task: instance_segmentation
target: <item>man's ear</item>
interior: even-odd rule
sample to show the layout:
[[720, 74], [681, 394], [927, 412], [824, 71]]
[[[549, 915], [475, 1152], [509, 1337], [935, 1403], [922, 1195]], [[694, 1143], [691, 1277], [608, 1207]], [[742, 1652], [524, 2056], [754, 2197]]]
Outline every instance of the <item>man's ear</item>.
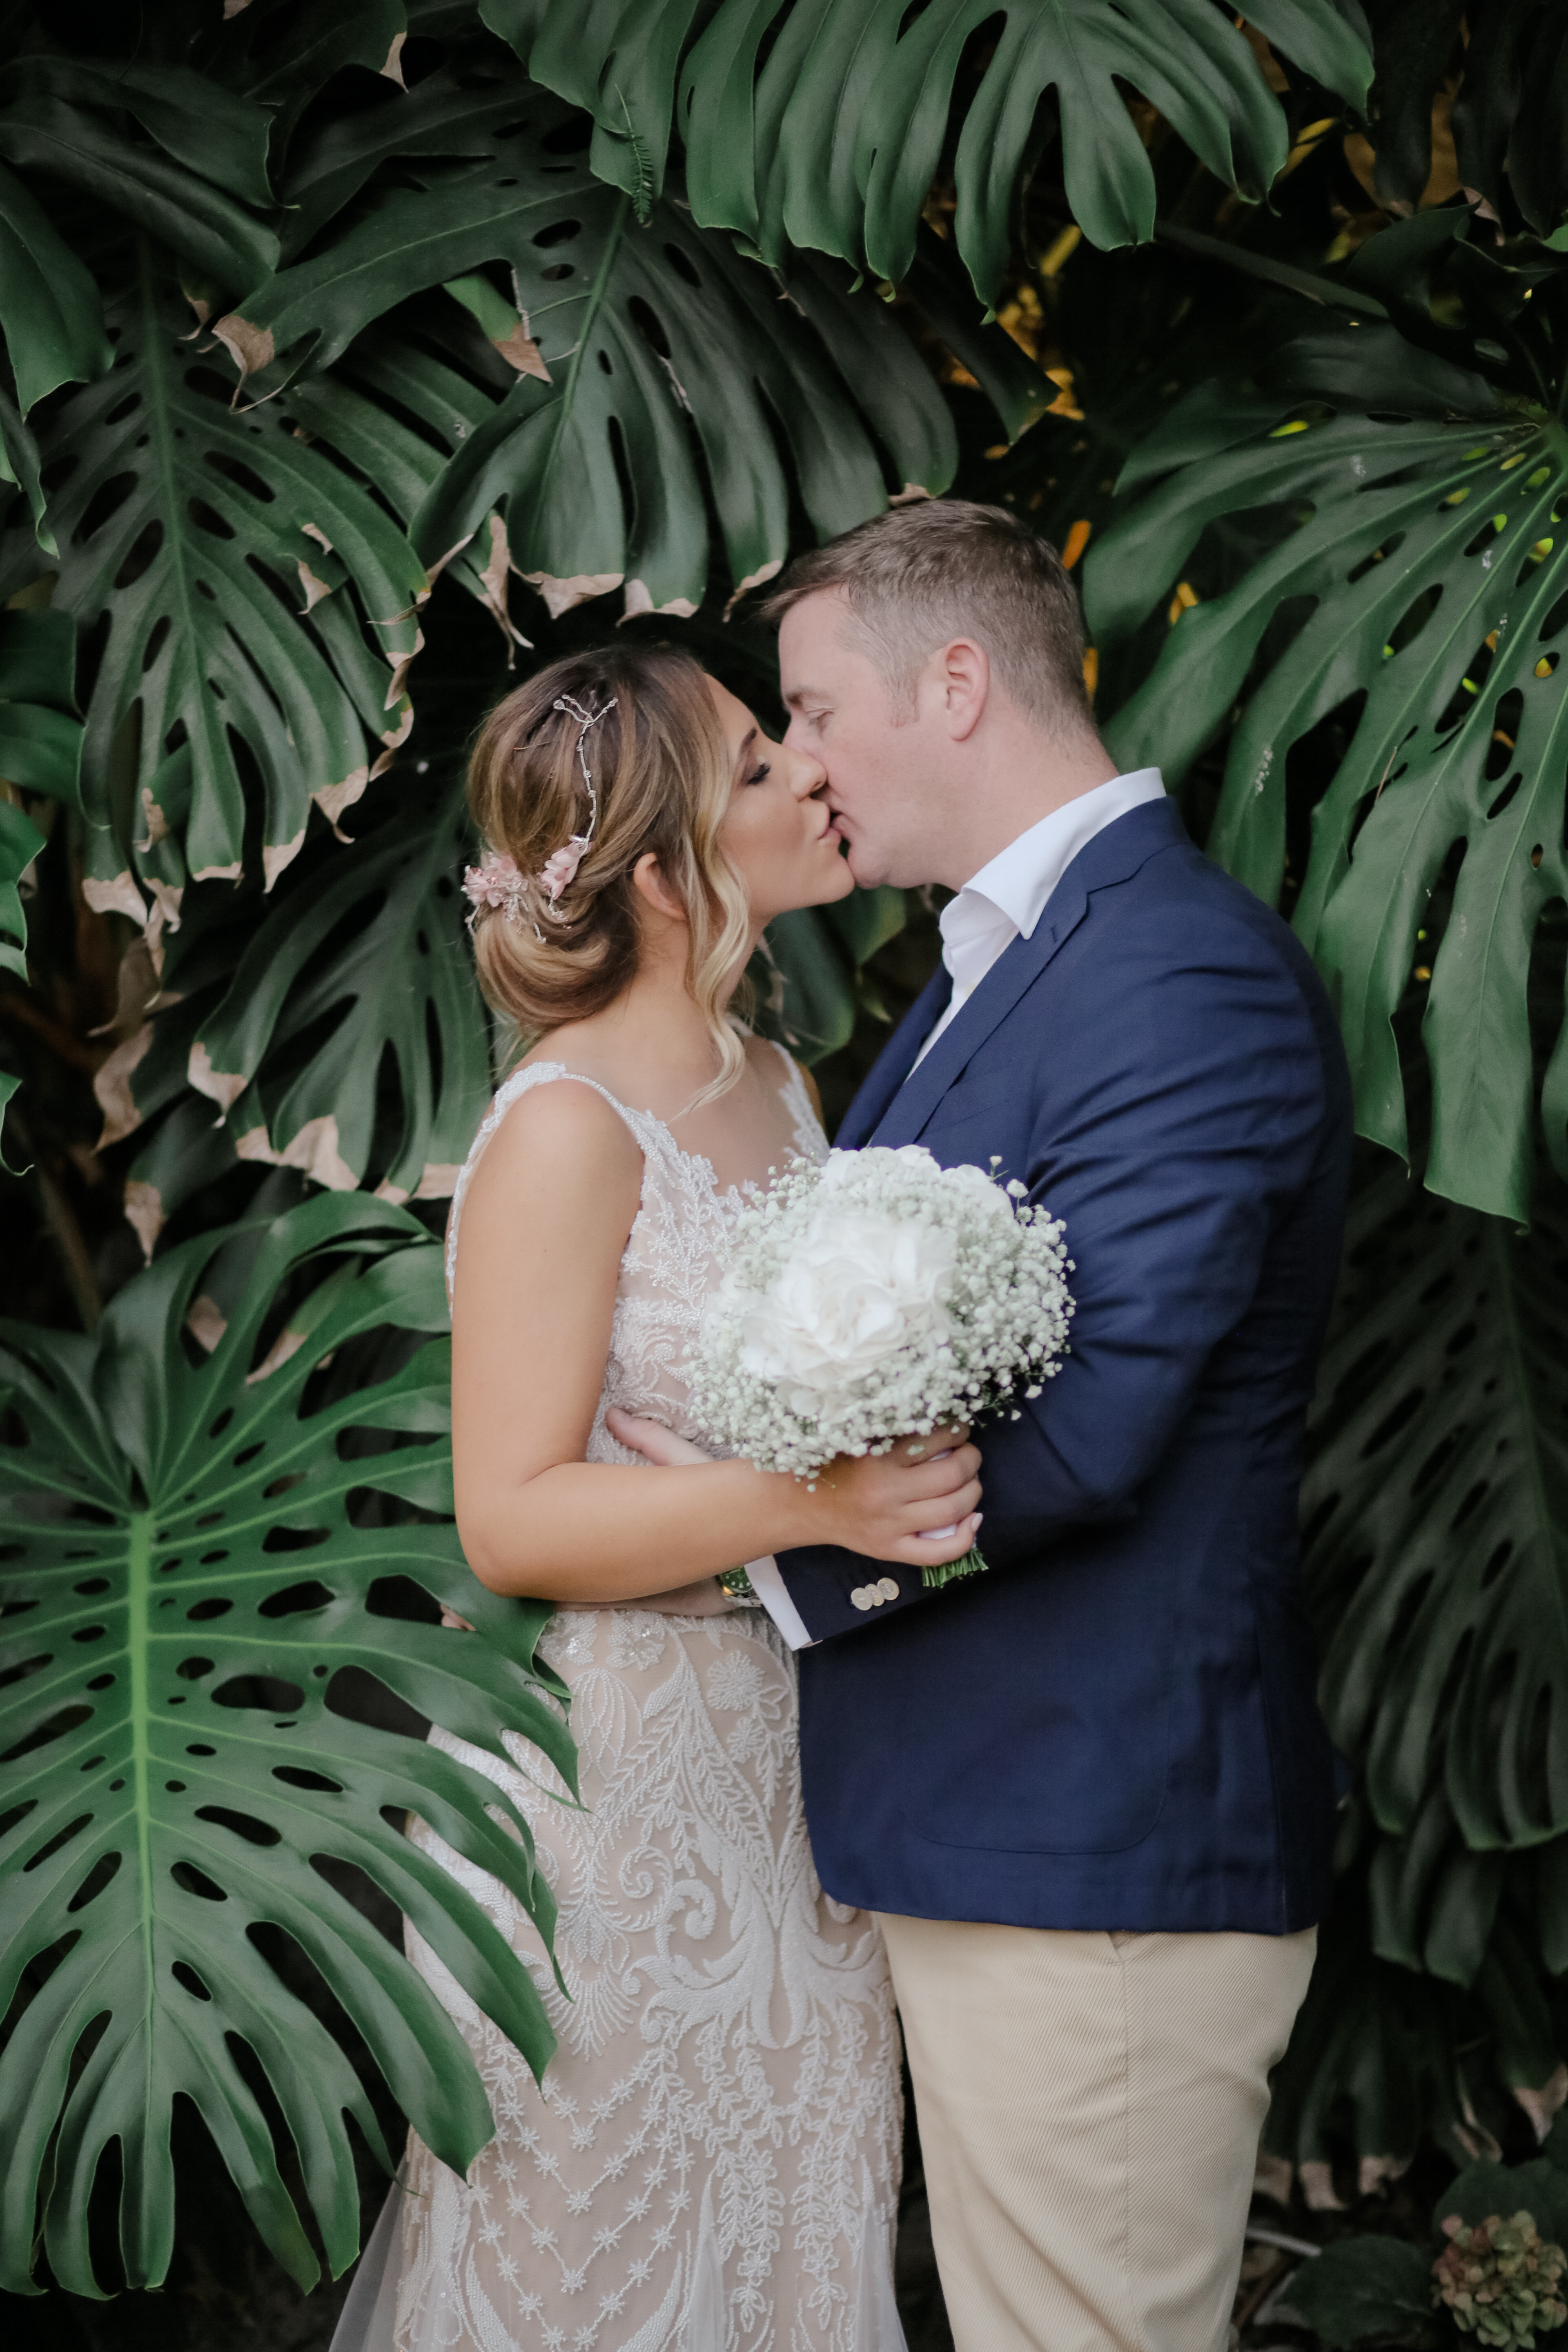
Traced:
[[991, 684], [989, 656], [974, 641], [960, 638], [941, 648], [932, 660], [933, 679], [939, 689], [950, 735], [954, 742], [967, 740], [980, 721], [988, 702]]
[[650, 852], [643, 855], [636, 863], [632, 876], [634, 887], [647, 907], [667, 919], [685, 924], [688, 919], [685, 908], [669, 885], [656, 854]]

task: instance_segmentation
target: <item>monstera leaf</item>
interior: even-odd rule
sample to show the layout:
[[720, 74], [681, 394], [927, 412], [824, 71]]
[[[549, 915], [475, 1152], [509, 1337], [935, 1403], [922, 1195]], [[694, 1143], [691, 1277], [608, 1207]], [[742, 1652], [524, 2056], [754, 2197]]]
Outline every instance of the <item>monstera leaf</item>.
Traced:
[[[0, 776], [16, 788], [77, 803], [82, 730], [74, 698], [75, 635], [68, 616], [45, 610], [0, 613]], [[26, 985], [26, 917], [18, 886], [23, 873], [46, 845], [44, 836], [13, 801], [0, 798], [0, 969]], [[0, 1120], [20, 1081], [14, 1074], [0, 1069]]]
[[1300, 2168], [1309, 2203], [1321, 2207], [1347, 2201], [1335, 2189], [1335, 2176], [1352, 2196], [1373, 2192], [1406, 2169], [1426, 2139], [1435, 2139], [1461, 2163], [1516, 2130], [1521, 2108], [1542, 2137], [1562, 2101], [1557, 2084], [1565, 2052], [1552, 2013], [1552, 1989], [1531, 1946], [1528, 1915], [1523, 1936], [1513, 1919], [1500, 1919], [1490, 1932], [1488, 1953], [1469, 1990], [1373, 1954], [1374, 1921], [1369, 1916], [1363, 1869], [1358, 1864], [1342, 1873], [1320, 1933], [1316, 1967], [1288, 2050], [1273, 2077], [1263, 2145], [1268, 2156]]
[[208, 76], [187, 67], [36, 55], [24, 61], [16, 83], [25, 100], [48, 99], [134, 119], [167, 155], [244, 204], [269, 212], [275, 202], [268, 173], [268, 147], [273, 121], [268, 110], [226, 89]]
[[[486, 1107], [490, 1085], [488, 1028], [463, 934], [458, 883], [466, 835], [458, 809], [448, 803], [434, 816], [393, 818], [347, 860], [333, 858], [261, 924], [237, 963], [227, 991], [204, 1019], [188, 1054], [189, 1082], [222, 1107], [238, 1156], [295, 1166], [334, 1189], [352, 1189], [364, 1180], [376, 1136], [379, 1087], [388, 1056], [395, 1067], [402, 1121], [377, 1188], [380, 1197], [396, 1201], [447, 1197]], [[319, 1039], [297, 1075], [268, 1080], [294, 1037]]]
[[475, 982], [457, 881], [469, 844], [458, 793], [426, 793], [411, 779], [377, 828], [344, 852], [323, 843], [309, 870], [273, 903], [252, 887], [241, 898], [207, 887], [188, 896], [180, 934], [168, 944], [158, 1005], [98, 1076], [108, 1144], [158, 1118], [126, 1178], [125, 1210], [150, 1255], [167, 1219], [188, 1195], [239, 1160], [286, 1165], [336, 1191], [374, 1183], [379, 1198], [398, 1202], [449, 1196], [491, 1091], [489, 1023]]
[[[278, 1219], [232, 1228], [175, 1250], [119, 1291], [94, 1340], [9, 1325], [1, 1340], [5, 1640], [0, 1716], [0, 2005], [20, 2007], [0, 2070], [0, 2280], [28, 2291], [38, 2223], [55, 2280], [71, 2293], [100, 2294], [88, 2250], [88, 2199], [110, 2142], [120, 2144], [120, 2243], [127, 2283], [154, 2285], [165, 2275], [174, 2231], [171, 2102], [193, 2101], [269, 2246], [305, 2287], [319, 2274], [255, 2085], [258, 2068], [294, 2149], [332, 2271], [358, 2251], [349, 2116], [384, 2157], [370, 2103], [336, 2043], [264, 1956], [279, 1937], [315, 1964], [422, 2137], [459, 2172], [491, 2135], [491, 2116], [462, 2036], [427, 1987], [352, 1899], [362, 1873], [414, 1921], [478, 2004], [540, 2071], [553, 2042], [530, 1974], [472, 1898], [405, 1836], [397, 1817], [411, 1811], [510, 1891], [549, 1940], [553, 1904], [534, 1868], [527, 1825], [492, 1781], [440, 1748], [365, 1722], [349, 1693], [366, 1675], [449, 1731], [504, 1759], [503, 1729], [535, 1741], [571, 1782], [572, 1745], [531, 1651], [548, 1608], [496, 1600], [465, 1569], [450, 1521], [447, 1346], [409, 1340], [445, 1326], [439, 1250], [404, 1211], [328, 1195]], [[381, 1612], [385, 1580], [403, 1579], [478, 1626], [471, 1635]]]
[[861, 1012], [885, 1019], [885, 1013], [866, 982], [863, 970], [879, 948], [903, 929], [906, 919], [905, 893], [885, 887], [860, 891], [831, 907], [797, 909], [776, 919], [769, 927], [752, 970], [756, 1027], [784, 1045], [796, 1059], [808, 1067], [847, 1045]]
[[1568, 1964], [1568, 1862], [1559, 1750], [1568, 1719], [1568, 1644], [1554, 1637], [1568, 1584], [1568, 1402], [1555, 1338], [1568, 1281], [1568, 1196], [1549, 1175], [1529, 1234], [1422, 1190], [1384, 1153], [1363, 1146], [1352, 1191], [1343, 1275], [1320, 1373], [1303, 1493], [1303, 1580], [1322, 1652], [1321, 1695], [1334, 1742], [1357, 1769], [1358, 1787], [1341, 1822], [1336, 1896], [1313, 1986], [1278, 2084], [1268, 2138], [1274, 2152], [1310, 2165], [1352, 2153], [1373, 2168], [1362, 2188], [1413, 2157], [1425, 2132], [1472, 2155], [1519, 2105], [1542, 2133], [1560, 2099], [1553, 2084], [1565, 2053], [1548, 1971]]
[[[25, 982], [27, 979], [26, 950], [26, 919], [18, 887], [20, 877], [45, 845], [43, 836], [20, 810], [7, 801], [0, 801], [0, 970]], [[0, 1135], [3, 1135], [5, 1111], [21, 1081], [16, 1075], [0, 1068]], [[9, 1166], [0, 1155], [0, 1166]]]
[[1451, 94], [1449, 119], [1460, 183], [1483, 194], [1505, 221], [1520, 218], [1542, 236], [1556, 228], [1568, 208], [1568, 161], [1561, 134], [1563, 78], [1568, 63], [1568, 23], [1560, 10], [1533, 0], [1501, 0], [1484, 9], [1467, 10], [1466, 0], [1370, 0], [1380, 103], [1374, 125], [1378, 190], [1404, 210], [1418, 205], [1431, 172], [1434, 97]]
[[[274, 135], [275, 150], [312, 99], [342, 68], [358, 67], [403, 87], [402, 53], [410, 26], [404, 0], [242, 0], [240, 6], [226, 0], [223, 27], [206, 47], [205, 61], [214, 79], [276, 114], [278, 128]], [[459, 2], [458, 8], [444, 7], [437, 31], [449, 32], [453, 16], [468, 14]]]
[[[207, 133], [191, 132], [186, 146], [206, 158], [204, 170], [191, 170], [154, 145], [134, 141], [110, 118], [91, 107], [74, 104], [37, 88], [0, 113], [0, 154], [19, 170], [65, 181], [103, 207], [108, 217], [134, 224], [226, 288], [239, 289], [277, 263], [279, 246], [277, 236], [209, 175], [215, 140], [227, 127], [230, 154], [238, 163], [251, 139], [237, 146], [227, 121], [233, 103], [216, 91]], [[161, 120], [181, 110], [171, 102], [159, 110]]]
[[0, 165], [0, 322], [16, 383], [17, 407], [25, 416], [36, 402], [64, 383], [98, 377], [110, 366], [113, 352], [105, 334], [100, 296], [91, 275], [61, 237], [38, 201], [13, 173]]
[[1568, 212], [1568, 162], [1561, 134], [1563, 89], [1568, 78], [1568, 26], [1558, 10], [1525, 0], [1503, 0], [1503, 5], [1479, 12], [1465, 52], [1463, 81], [1452, 111], [1460, 176], [1503, 204], [1510, 195], [1528, 226], [1543, 235], [1556, 230]]
[[395, 95], [389, 88], [378, 105], [323, 117], [302, 131], [290, 148], [283, 194], [287, 211], [282, 230], [285, 259], [292, 259], [384, 165], [406, 156], [483, 157], [497, 131], [518, 118], [519, 85], [503, 55], [479, 58], [469, 51], [456, 64], [440, 65], [405, 92]]
[[[402, 677], [419, 641], [415, 607], [427, 587], [423, 567], [375, 499], [294, 435], [274, 409], [242, 417], [230, 412], [226, 366], [188, 341], [150, 250], [141, 248], [131, 291], [115, 308], [116, 362], [110, 377], [60, 400], [40, 441], [63, 562], [53, 601], [101, 639], [88, 713], [83, 785], [89, 818], [89, 898], [140, 915], [142, 887], [172, 917], [188, 876], [237, 877], [244, 860], [247, 799], [258, 803], [260, 861], [269, 882], [300, 847], [312, 799], [334, 820], [357, 796], [410, 722]], [[115, 778], [129, 765], [133, 790], [117, 803]], [[126, 796], [135, 807], [130, 828], [121, 812]]]
[[[685, 150], [685, 190], [700, 224], [736, 230], [780, 263], [790, 243], [830, 252], [896, 282], [911, 261], [920, 214], [942, 160], [959, 80], [979, 39], [987, 43], [956, 133], [957, 244], [984, 299], [996, 299], [1010, 259], [1015, 199], [1042, 153], [1041, 100], [1053, 95], [1059, 115], [1063, 175], [1072, 215], [1093, 242], [1109, 247], [1150, 236], [1154, 219], [1154, 175], [1121, 91], [1130, 89], [1152, 103], [1215, 173], [1260, 196], [1287, 158], [1286, 119], [1241, 33], [1204, 0], [937, 0], [913, 10], [904, 1], [723, 0], [712, 10], [688, 0], [607, 0], [587, 11], [572, 0], [480, 0], [483, 19], [512, 41], [533, 76], [595, 115], [594, 169], [646, 207], [662, 189], [675, 122]], [[1258, 0], [1247, 16], [1293, 63], [1359, 107], [1373, 71], [1359, 8], [1325, 0]]]
[[[1110, 722], [1110, 742], [1126, 766], [1156, 760], [1173, 782], [1242, 698], [1210, 851], [1271, 902], [1284, 880], [1289, 753], [1319, 721], [1338, 711], [1350, 746], [1310, 819], [1310, 851], [1293, 920], [1338, 994], [1362, 1132], [1406, 1153], [1408, 1127], [1391, 1015], [1416, 969], [1429, 988], [1423, 1034], [1435, 1089], [1428, 1185], [1456, 1200], [1517, 1220], [1529, 1213], [1535, 1160], [1534, 1083], [1525, 998], [1532, 940], [1542, 909], [1567, 891], [1563, 779], [1568, 743], [1560, 635], [1568, 624], [1567, 435], [1547, 408], [1411, 344], [1392, 326], [1346, 324], [1292, 342], [1251, 390], [1210, 383], [1189, 395], [1129, 461], [1123, 488], [1156, 484], [1089, 551], [1086, 597], [1096, 635], [1114, 642], [1171, 593], [1203, 530], [1217, 517], [1267, 509], [1288, 534], [1220, 593], [1181, 613], [1152, 674]], [[1542, 1114], [1554, 1164], [1568, 1171], [1568, 1032], [1546, 1076]], [[1557, 264], [1519, 276], [1516, 309], [1528, 287], [1554, 320], [1568, 296], [1568, 277]], [[1428, 902], [1451, 860], [1462, 852], [1447, 929], [1431, 937]], [[1503, 345], [1479, 340], [1474, 347], [1506, 361]]]
[[[707, 473], [736, 591], [773, 575], [787, 552], [791, 473], [814, 529], [824, 538], [886, 505], [885, 449], [900, 491], [945, 488], [957, 462], [953, 428], [937, 386], [900, 329], [868, 290], [854, 297], [832, 266], [802, 258], [781, 283], [665, 202], [646, 224], [571, 152], [577, 128], [557, 101], [521, 85], [516, 123], [479, 163], [405, 164], [405, 185], [384, 186], [325, 250], [266, 279], [216, 328], [246, 373], [245, 396], [259, 397], [344, 355], [354, 382], [374, 391], [387, 347], [351, 352], [353, 339], [402, 298], [445, 284], [510, 362], [510, 388], [480, 426], [460, 421], [461, 446], [436, 480], [414, 526], [415, 541], [432, 568], [474, 539], [497, 504], [504, 508], [511, 565], [540, 589], [553, 610], [625, 583], [628, 610], [692, 611], [707, 593], [710, 569]], [[503, 266], [521, 313], [483, 274]], [[435, 430], [451, 430], [437, 404]]]
[[67, 613], [35, 607], [0, 614], [0, 777], [26, 793], [50, 795], [79, 808], [82, 726], [75, 694], [75, 629]]
[[[493, 415], [505, 386], [475, 381], [443, 350], [383, 323], [367, 330], [332, 373], [300, 380], [289, 388], [286, 407], [289, 418], [360, 472], [407, 528], [420, 515], [455, 451]], [[510, 617], [509, 593], [512, 570], [503, 522], [496, 515], [441, 568], [490, 611], [510, 644], [529, 645]], [[465, 357], [475, 360], [477, 337], [464, 332]], [[405, 419], [418, 418], [417, 430]]]
[[1480, 1850], [1533, 1845], [1568, 1829], [1568, 1643], [1562, 1634], [1568, 1588], [1568, 1389], [1559, 1337], [1568, 1301], [1568, 1199], [1551, 1181], [1530, 1234], [1419, 1190], [1394, 1162], [1380, 1162], [1352, 1201], [1344, 1282], [1321, 1368], [1303, 1504], [1307, 1591], [1325, 1642], [1321, 1691], [1334, 1739], [1363, 1769], [1372, 1810], [1384, 1830], [1414, 1834], [1430, 1790], [1439, 1790], [1467, 1845]]

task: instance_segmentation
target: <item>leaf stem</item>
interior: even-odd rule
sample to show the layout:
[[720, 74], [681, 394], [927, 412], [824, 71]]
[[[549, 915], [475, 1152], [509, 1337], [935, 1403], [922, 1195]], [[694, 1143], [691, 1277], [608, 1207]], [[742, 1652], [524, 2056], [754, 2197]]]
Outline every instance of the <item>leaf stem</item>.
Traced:
[[130, 1680], [129, 1714], [132, 1740], [132, 1797], [137, 1834], [144, 1995], [150, 2007], [154, 1995], [153, 1895], [151, 1850], [151, 1792], [150, 1789], [148, 1633], [153, 1538], [153, 1515], [146, 1509], [130, 1514], [127, 1530], [126, 1648]]
[[977, 1547], [972, 1546], [967, 1553], [955, 1561], [926, 1566], [921, 1570], [922, 1583], [927, 1589], [939, 1590], [952, 1582], [988, 1570], [989, 1565]]

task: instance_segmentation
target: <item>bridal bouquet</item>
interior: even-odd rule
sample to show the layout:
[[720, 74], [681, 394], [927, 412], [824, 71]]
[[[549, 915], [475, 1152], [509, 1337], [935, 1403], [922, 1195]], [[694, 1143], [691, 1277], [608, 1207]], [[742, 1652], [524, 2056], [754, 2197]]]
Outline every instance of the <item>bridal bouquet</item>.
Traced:
[[[1033, 1400], [1058, 1369], [1072, 1310], [1062, 1224], [1024, 1202], [1025, 1187], [965, 1165], [943, 1170], [923, 1146], [832, 1152], [821, 1166], [800, 1160], [765, 1194], [736, 1213], [724, 1275], [710, 1301], [692, 1370], [692, 1407], [713, 1438], [763, 1469], [789, 1470], [809, 1481], [835, 1455], [887, 1453], [897, 1439], [996, 1411], [1020, 1392]], [[923, 1569], [924, 1582], [935, 1587], [987, 1565], [974, 1549], [960, 1561]]]

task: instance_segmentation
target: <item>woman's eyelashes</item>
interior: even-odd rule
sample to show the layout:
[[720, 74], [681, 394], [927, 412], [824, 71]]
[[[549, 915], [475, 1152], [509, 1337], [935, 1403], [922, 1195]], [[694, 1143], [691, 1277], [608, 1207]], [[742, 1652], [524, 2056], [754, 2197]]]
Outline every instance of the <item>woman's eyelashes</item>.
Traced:
[[745, 777], [744, 782], [749, 785], [759, 784], [767, 779], [771, 772], [771, 764], [763, 760]]

